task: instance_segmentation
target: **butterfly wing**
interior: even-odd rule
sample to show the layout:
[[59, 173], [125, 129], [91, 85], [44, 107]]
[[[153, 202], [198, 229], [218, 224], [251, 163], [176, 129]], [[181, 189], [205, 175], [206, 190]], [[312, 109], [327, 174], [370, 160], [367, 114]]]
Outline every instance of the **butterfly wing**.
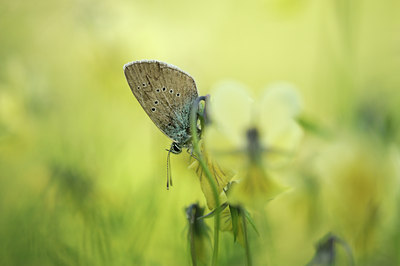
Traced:
[[185, 144], [190, 138], [189, 130], [190, 126], [190, 111], [192, 103], [198, 96], [196, 85], [194, 79], [187, 73], [172, 65], [157, 61], [137, 61], [129, 63], [124, 66], [124, 72], [127, 80], [132, 92], [146, 113], [161, 131], [174, 141], [181, 144]]

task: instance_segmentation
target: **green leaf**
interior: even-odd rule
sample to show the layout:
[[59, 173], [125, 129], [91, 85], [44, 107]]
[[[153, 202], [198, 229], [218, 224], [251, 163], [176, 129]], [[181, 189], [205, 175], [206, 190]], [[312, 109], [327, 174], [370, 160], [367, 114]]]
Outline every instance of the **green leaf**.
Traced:
[[238, 223], [239, 225], [239, 211], [236, 207], [230, 206], [231, 215], [232, 223], [232, 230], [234, 237], [234, 241], [236, 242], [237, 237], [239, 233], [239, 228], [240, 230]]
[[203, 216], [198, 217], [197, 219], [201, 219], [214, 217], [217, 214], [221, 213], [228, 205], [228, 203], [226, 202], [224, 203], [217, 208], [212, 211], [209, 213]]
[[244, 214], [250, 224], [254, 230], [257, 234], [259, 237], [260, 235], [257, 229], [253, 220], [248, 212], [244, 209], [243, 210]]

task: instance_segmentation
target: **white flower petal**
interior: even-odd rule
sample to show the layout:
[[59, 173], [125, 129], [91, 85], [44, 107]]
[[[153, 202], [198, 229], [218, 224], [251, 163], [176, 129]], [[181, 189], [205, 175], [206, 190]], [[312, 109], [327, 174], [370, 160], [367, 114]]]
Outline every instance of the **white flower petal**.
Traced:
[[216, 126], [218, 131], [219, 131], [238, 146], [242, 146], [244, 136], [247, 128], [250, 126], [252, 114], [252, 105], [253, 101], [247, 92], [246, 88], [239, 83], [232, 81], [226, 81], [220, 84], [211, 92], [211, 106], [210, 110], [213, 126]]
[[[290, 130], [300, 130], [294, 124], [293, 118], [301, 112], [301, 103], [300, 98], [293, 85], [286, 83], [277, 83], [268, 87], [261, 99], [259, 107], [259, 122], [258, 124], [261, 131], [261, 134], [264, 145], [271, 146], [290, 146], [288, 145], [282, 145], [284, 142], [284, 138], [279, 136], [284, 136], [299, 135], [295, 132], [291, 133]], [[288, 139], [288, 144], [294, 141]], [[279, 144], [275, 143], [279, 138]]]

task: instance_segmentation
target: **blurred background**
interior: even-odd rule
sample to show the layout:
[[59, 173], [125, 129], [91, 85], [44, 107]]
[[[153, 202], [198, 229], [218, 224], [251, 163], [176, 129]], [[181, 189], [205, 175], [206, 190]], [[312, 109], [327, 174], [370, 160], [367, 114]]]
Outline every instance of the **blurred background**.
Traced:
[[[0, 265], [190, 265], [185, 207], [196, 202], [206, 206], [195, 172], [188, 169], [189, 155], [172, 156], [173, 189], [166, 191], [166, 151], [171, 142], [152, 123], [133, 96], [125, 79], [122, 68], [125, 63], [142, 59], [158, 59], [175, 65], [194, 76], [201, 96], [207, 94], [218, 81], [229, 78], [246, 84], [255, 99], [270, 82], [289, 81], [297, 87], [303, 99], [304, 109], [302, 119], [306, 134], [299, 154], [286, 179], [293, 189], [270, 202], [264, 211], [253, 216], [261, 236], [249, 231], [254, 265], [304, 265], [314, 257], [316, 243], [330, 231], [348, 243], [358, 265], [400, 265], [399, 153], [400, 55], [400, 1], [349, 0], [181, 1], [95, 1], [91, 0], [55, 1], [1, 0], [0, 8]], [[220, 265], [244, 265], [244, 251], [229, 233], [221, 233]], [[347, 261], [343, 251], [339, 246], [337, 264], [346, 265]]]

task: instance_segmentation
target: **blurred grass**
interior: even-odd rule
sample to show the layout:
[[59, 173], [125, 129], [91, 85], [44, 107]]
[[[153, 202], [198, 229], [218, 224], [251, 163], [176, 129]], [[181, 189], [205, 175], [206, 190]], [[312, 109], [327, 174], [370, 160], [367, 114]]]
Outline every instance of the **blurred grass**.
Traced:
[[[190, 263], [184, 208], [195, 202], [205, 205], [195, 174], [187, 169], [188, 155], [173, 156], [172, 164], [174, 187], [170, 192], [165, 190], [166, 156], [164, 149], [169, 143], [148, 118], [131, 94], [122, 72], [122, 66], [129, 61], [144, 59], [157, 59], [177, 65], [194, 76], [202, 96], [220, 79], [232, 78], [248, 85], [256, 96], [268, 83], [286, 79], [298, 86], [304, 99], [305, 114], [334, 133], [335, 139], [323, 140], [309, 136], [304, 143], [299, 169], [293, 170], [291, 181], [295, 188], [292, 192], [279, 197], [268, 205], [266, 214], [254, 214], [261, 238], [250, 232], [255, 264], [286, 265], [306, 264], [313, 256], [313, 246], [327, 231], [337, 229], [352, 246], [360, 265], [399, 264], [399, 224], [397, 175], [381, 175], [379, 158], [393, 154], [395, 167], [399, 168], [399, 129], [400, 75], [399, 2], [394, 0], [379, 2], [370, 0], [358, 1], [275, 0], [246, 2], [240, 1], [115, 1], [48, 1], [30, 2], [4, 0], [0, 5], [0, 265], [181, 265]], [[344, 217], [333, 216], [337, 223], [329, 223], [324, 210], [333, 204], [322, 186], [323, 174], [311, 171], [315, 156], [325, 153], [325, 147], [341, 143], [343, 132], [354, 135], [346, 149], [364, 153], [377, 154], [378, 159], [369, 159], [376, 174], [371, 178], [384, 187], [393, 183], [393, 190], [376, 205], [385, 209], [371, 227], [380, 240], [357, 240], [371, 247], [361, 248], [353, 242], [367, 234], [357, 236], [341, 231]], [[244, 251], [229, 234], [222, 234], [220, 261], [224, 265], [243, 265]], [[359, 191], [360, 186], [348, 187], [350, 194]], [[353, 167], [365, 170], [364, 160]], [[341, 196], [345, 206], [354, 202]], [[358, 137], [367, 139], [360, 144], [353, 139]], [[341, 159], [340, 154], [327, 162]]]

